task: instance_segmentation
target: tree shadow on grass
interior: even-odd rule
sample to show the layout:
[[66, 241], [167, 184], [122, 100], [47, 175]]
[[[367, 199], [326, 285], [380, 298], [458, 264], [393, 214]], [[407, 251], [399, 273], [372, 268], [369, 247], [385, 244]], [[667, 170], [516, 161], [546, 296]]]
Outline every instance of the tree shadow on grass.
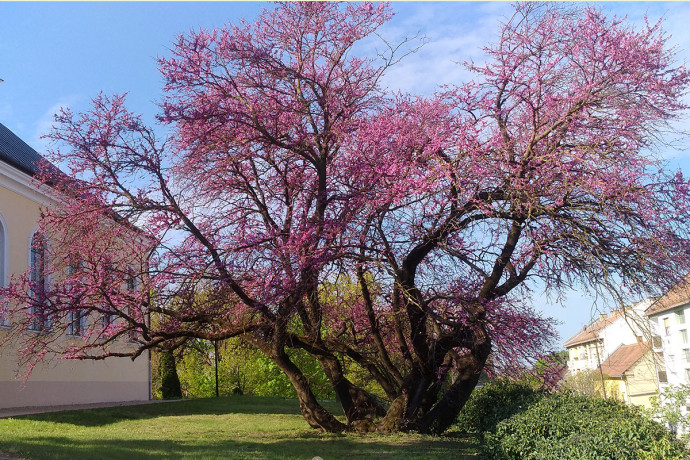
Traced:
[[315, 456], [321, 456], [324, 460], [381, 458], [390, 459], [478, 459], [479, 447], [471, 440], [448, 439], [431, 441], [422, 439], [406, 440], [402, 437], [376, 439], [347, 436], [339, 437], [315, 437], [272, 440], [261, 442], [240, 439], [216, 441], [205, 440], [184, 442], [176, 441], [136, 439], [118, 440], [111, 439], [88, 441], [56, 436], [27, 438], [7, 444], [2, 447], [27, 459], [110, 459], [143, 460], [165, 458], [216, 459], [311, 459]]
[[[292, 415], [300, 415], [299, 406], [297, 400], [269, 397], [228, 396], [219, 398], [207, 398], [131, 406], [123, 406], [95, 409], [71, 410], [13, 417], [17, 419], [70, 424], [78, 426], [91, 427], [103, 426], [128, 420], [137, 420], [176, 416], [241, 414]], [[339, 406], [334, 406], [334, 402], [326, 405], [337, 412]]]

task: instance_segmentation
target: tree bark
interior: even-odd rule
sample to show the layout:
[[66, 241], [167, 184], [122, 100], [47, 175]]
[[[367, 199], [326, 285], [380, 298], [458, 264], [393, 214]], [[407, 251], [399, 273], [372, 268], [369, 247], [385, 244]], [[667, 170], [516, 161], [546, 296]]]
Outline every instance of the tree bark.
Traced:
[[308, 380], [297, 366], [291, 361], [289, 357], [280, 346], [274, 347], [264, 341], [250, 335], [245, 338], [260, 350], [268, 357], [286, 374], [297, 394], [301, 412], [306, 421], [312, 428], [316, 428], [326, 432], [342, 432], [347, 431], [348, 427], [337, 419], [320, 404], [311, 390]]
[[327, 432], [340, 432], [347, 431], [347, 426], [338, 420], [329, 412], [320, 405], [310, 388], [308, 380], [295, 364], [285, 355], [280, 356], [271, 356], [271, 358], [276, 364], [288, 377], [297, 393], [301, 411], [306, 421], [314, 428], [318, 428]]
[[340, 361], [334, 356], [319, 356], [317, 358], [321, 365], [327, 377], [333, 386], [342, 406], [349, 425], [358, 420], [371, 420], [378, 416], [383, 416], [386, 412], [383, 408], [380, 403], [375, 400], [372, 395], [350, 382], [344, 375]]
[[460, 412], [468, 400], [478, 381], [487, 359], [491, 351], [491, 340], [485, 335], [484, 340], [478, 342], [472, 350], [471, 354], [464, 357], [464, 368], [458, 377], [443, 394], [436, 404], [420, 420], [415, 423], [415, 429], [421, 433], [438, 434], [442, 433], [455, 423]]

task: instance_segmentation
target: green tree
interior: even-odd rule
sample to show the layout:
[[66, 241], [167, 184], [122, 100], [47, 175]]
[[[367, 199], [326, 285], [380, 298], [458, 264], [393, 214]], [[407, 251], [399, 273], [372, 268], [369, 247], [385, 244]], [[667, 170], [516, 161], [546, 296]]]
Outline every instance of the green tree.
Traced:
[[164, 351], [160, 356], [161, 387], [160, 388], [162, 399], [177, 399], [182, 397], [182, 392], [179, 378], [178, 377], [174, 353], [171, 351]]

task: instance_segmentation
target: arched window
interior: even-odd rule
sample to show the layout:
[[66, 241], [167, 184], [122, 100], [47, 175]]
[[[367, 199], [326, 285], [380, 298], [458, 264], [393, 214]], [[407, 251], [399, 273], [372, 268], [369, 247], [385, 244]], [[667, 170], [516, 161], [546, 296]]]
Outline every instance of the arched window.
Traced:
[[29, 329], [37, 331], [42, 331], [50, 328], [50, 319], [46, 309], [47, 282], [46, 273], [46, 259], [47, 247], [45, 238], [41, 233], [37, 232], [31, 237], [30, 250], [30, 270], [29, 274], [31, 299], [30, 312], [32, 319]]
[[[136, 292], [138, 289], [138, 279], [134, 273], [134, 269], [130, 268], [128, 270], [128, 275], [126, 281], [126, 290], [128, 295], [132, 296], [136, 296]], [[130, 325], [130, 329], [128, 330], [127, 337], [129, 342], [136, 342], [137, 338], [137, 333], [135, 329]], [[132, 308], [127, 308], [127, 315], [132, 319], [136, 320], [135, 316], [136, 310]]]
[[[86, 319], [87, 311], [80, 309], [70, 310], [68, 314], [68, 321], [67, 334], [73, 336], [79, 336], [84, 335], [86, 328]], [[75, 260], [70, 263], [67, 268], [67, 275], [72, 288], [75, 288], [76, 281], [72, 279], [77, 277], [82, 268], [82, 264]]]
[[[8, 257], [8, 240], [6, 224], [1, 213], [0, 215], [0, 287], [6, 286], [9, 278]], [[7, 304], [5, 299], [0, 298], [0, 326], [5, 326], [9, 325], [9, 320], [7, 312]]]

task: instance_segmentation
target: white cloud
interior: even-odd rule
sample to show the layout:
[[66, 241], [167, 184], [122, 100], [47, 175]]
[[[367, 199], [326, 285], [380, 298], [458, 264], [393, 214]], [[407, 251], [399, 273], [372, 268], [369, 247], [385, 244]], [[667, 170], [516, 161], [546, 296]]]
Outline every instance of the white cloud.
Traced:
[[58, 101], [53, 104], [45, 110], [43, 114], [34, 124], [34, 128], [32, 138], [27, 142], [36, 150], [42, 154], [46, 153], [50, 145], [50, 141], [42, 137], [46, 135], [50, 132], [54, 122], [54, 116], [59, 112], [61, 108], [67, 108], [75, 104], [82, 98], [76, 94], [59, 98]]
[[499, 31], [501, 22], [510, 8], [508, 4], [480, 3], [429, 3], [399, 4], [408, 10], [401, 21], [394, 19], [382, 31], [383, 36], [402, 37], [411, 32], [418, 32], [427, 39], [428, 43], [415, 53], [407, 57], [390, 71], [382, 83], [390, 89], [419, 94], [431, 94], [439, 85], [450, 84], [462, 84], [472, 80], [472, 75], [461, 63], [470, 60], [480, 63], [484, 61], [484, 53], [482, 47], [495, 40]]

